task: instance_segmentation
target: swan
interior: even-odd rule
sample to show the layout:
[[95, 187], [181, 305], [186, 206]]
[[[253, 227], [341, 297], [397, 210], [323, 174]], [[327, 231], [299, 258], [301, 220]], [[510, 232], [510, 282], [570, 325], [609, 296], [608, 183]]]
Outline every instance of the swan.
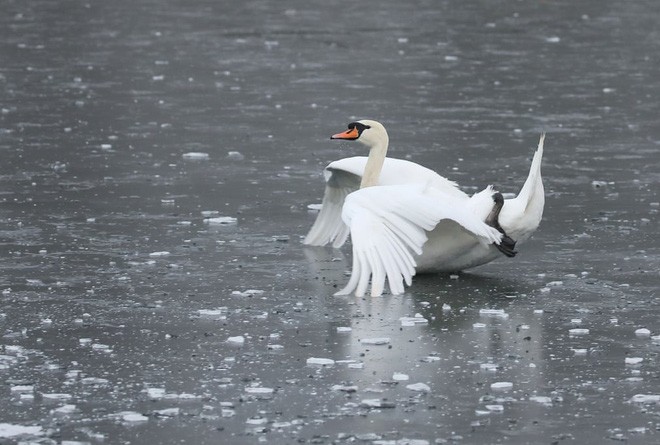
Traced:
[[456, 272], [487, 263], [501, 256], [515, 257], [515, 246], [528, 239], [540, 224], [545, 200], [540, 168], [543, 154], [544, 135], [542, 135], [532, 161], [528, 176], [519, 194], [514, 199], [506, 199], [491, 186], [471, 196], [460, 190], [457, 184], [418, 164], [405, 160], [386, 157], [389, 141], [387, 132], [381, 123], [371, 120], [359, 120], [348, 124], [348, 130], [332, 135], [331, 139], [361, 142], [369, 148], [368, 157], [360, 156], [345, 158], [330, 163], [323, 172], [326, 184], [321, 209], [303, 244], [311, 246], [322, 246], [330, 243], [339, 249], [351, 235], [353, 259], [351, 276], [347, 285], [335, 294], [363, 296], [371, 283], [371, 296], [381, 296], [387, 280], [391, 294], [404, 293], [404, 281], [409, 287], [416, 272]]

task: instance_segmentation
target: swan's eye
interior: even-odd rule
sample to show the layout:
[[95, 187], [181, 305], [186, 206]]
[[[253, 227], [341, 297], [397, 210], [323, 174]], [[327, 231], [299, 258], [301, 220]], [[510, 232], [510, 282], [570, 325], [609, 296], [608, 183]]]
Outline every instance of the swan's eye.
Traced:
[[359, 136], [365, 130], [371, 128], [369, 125], [364, 124], [360, 122], [350, 122], [352, 123], [348, 124], [348, 129], [350, 130], [357, 129]]

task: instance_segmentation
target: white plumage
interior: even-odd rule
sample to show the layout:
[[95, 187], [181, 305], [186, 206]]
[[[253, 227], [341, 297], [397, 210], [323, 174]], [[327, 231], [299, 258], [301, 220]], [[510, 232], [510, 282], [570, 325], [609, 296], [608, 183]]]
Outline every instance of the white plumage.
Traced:
[[[324, 170], [326, 185], [321, 211], [305, 239], [304, 244], [318, 246], [332, 243], [335, 248], [343, 246], [350, 232], [353, 248], [353, 265], [350, 281], [337, 295], [355, 294], [360, 296], [365, 294], [371, 281], [371, 296], [382, 295], [386, 279], [392, 294], [404, 293], [404, 283], [409, 286], [416, 271], [458, 271], [489, 262], [501, 255], [497, 247], [502, 240], [503, 232], [518, 243], [528, 238], [540, 222], [544, 204], [544, 196], [540, 170], [543, 147], [543, 136], [533, 160], [529, 175], [519, 195], [515, 199], [505, 200], [501, 210], [494, 210], [494, 197], [497, 192], [490, 186], [470, 197], [459, 189], [457, 184], [424, 167], [409, 161], [387, 158], [388, 136], [383, 126], [376, 121], [364, 120], [349, 124], [349, 131], [332, 136], [336, 139], [358, 140], [370, 148], [369, 157], [351, 157], [332, 162]], [[495, 224], [485, 222], [494, 211]]]

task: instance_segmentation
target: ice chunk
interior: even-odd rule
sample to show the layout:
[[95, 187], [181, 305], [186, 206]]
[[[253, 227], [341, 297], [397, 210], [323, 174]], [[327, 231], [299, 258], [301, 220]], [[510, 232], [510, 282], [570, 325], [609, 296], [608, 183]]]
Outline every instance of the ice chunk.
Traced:
[[217, 217], [212, 217], [206, 218], [205, 217], [204, 222], [210, 225], [232, 225], [237, 223], [237, 218], [226, 216], [219, 216]]
[[395, 408], [395, 404], [381, 399], [364, 399], [360, 402], [360, 406], [367, 408]]
[[645, 328], [640, 328], [635, 331], [635, 335], [639, 337], [648, 337], [651, 335], [651, 331], [649, 329]]
[[117, 414], [117, 416], [121, 421], [129, 423], [145, 422], [149, 420], [149, 418], [140, 413], [132, 411], [125, 411]]
[[635, 403], [660, 403], [660, 394], [635, 394], [630, 400], [630, 402]]
[[245, 159], [245, 156], [241, 153], [238, 151], [229, 151], [227, 154], [227, 158], [231, 160], [237, 161], [241, 161]]
[[307, 205], [307, 209], [309, 210], [316, 211], [320, 211], [322, 207], [322, 204], [318, 203], [314, 204], [311, 204]]
[[352, 328], [350, 327], [337, 327], [336, 329], [337, 333], [347, 333], [352, 331]]
[[637, 365], [643, 362], [644, 360], [643, 358], [639, 357], [626, 357], [625, 360], [625, 364], [628, 365]]
[[400, 317], [400, 321], [402, 326], [413, 326], [417, 324], [427, 324], [428, 322], [429, 321], [420, 314], [415, 314], [415, 316], [413, 317]]
[[358, 388], [357, 386], [353, 385], [332, 385], [331, 390], [335, 391], [339, 391], [349, 393], [357, 392]]
[[153, 252], [148, 255], [151, 257], [161, 257], [170, 255], [170, 252], [168, 251], [156, 251], [158, 252]]
[[335, 364], [335, 361], [331, 359], [325, 358], [320, 358], [312, 357], [307, 359], [306, 364], [310, 365], [330, 366]]
[[389, 344], [391, 339], [388, 337], [380, 337], [376, 338], [369, 338], [361, 339], [360, 342], [361, 344], [370, 345], [382, 345]]
[[227, 314], [229, 308], [225, 307], [220, 307], [216, 309], [202, 309], [197, 311], [200, 316], [205, 316], [212, 317], [219, 316]]
[[210, 157], [208, 153], [202, 152], [189, 152], [182, 154], [183, 159], [190, 160], [208, 160]]
[[510, 316], [502, 309], [480, 309], [479, 313], [481, 317], [482, 316], [498, 318], [506, 319]]
[[232, 336], [234, 337], [229, 337], [227, 340], [227, 342], [232, 344], [241, 345], [245, 343], [245, 337], [241, 336]]
[[10, 391], [13, 393], [19, 394], [30, 393], [34, 392], [34, 386], [32, 385], [18, 385], [10, 387]]
[[168, 408], [154, 411], [155, 416], [166, 417], [174, 417], [179, 415], [180, 413], [180, 408], [176, 407], [172, 408]]
[[574, 329], [569, 329], [569, 335], [576, 336], [588, 335], [590, 331], [588, 330], [590, 329], [582, 328], [572, 328]]
[[231, 294], [232, 296], [247, 297], [256, 296], [264, 293], [266, 292], [262, 290], [252, 289], [247, 289], [249, 290], [241, 291], [232, 291]]
[[69, 400], [72, 398], [72, 394], [62, 393], [43, 393], [42, 396], [44, 400], [58, 401], [62, 401]]
[[249, 394], [262, 395], [266, 395], [271, 394], [275, 391], [274, 390], [273, 388], [265, 387], [245, 387], [245, 392]]
[[507, 391], [513, 388], [513, 383], [511, 382], [495, 382], [490, 385], [490, 386], [492, 390], [503, 391]]
[[490, 405], [485, 405], [485, 407], [489, 412], [493, 412], [500, 413], [504, 411], [504, 406], [500, 404], [488, 404]]
[[394, 372], [392, 378], [395, 381], [405, 381], [409, 380], [409, 376], [406, 374], [398, 372]]
[[7, 423], [0, 423], [0, 438], [11, 438], [23, 436], [40, 436], [45, 434], [45, 433], [41, 426], [29, 426], [19, 425]]
[[538, 403], [545, 405], [552, 405], [552, 400], [550, 397], [546, 396], [530, 396], [529, 399], [530, 401]]
[[167, 391], [163, 388], [147, 388], [147, 394], [150, 400], [156, 400], [160, 399], [164, 397]]
[[420, 392], [430, 392], [431, 388], [427, 385], [423, 383], [419, 382], [421, 383], [417, 383], [406, 385], [406, 388], [413, 391]]
[[480, 368], [482, 371], [495, 372], [498, 370], [498, 365], [494, 363], [482, 363], [481, 365], [480, 363]]
[[75, 413], [78, 410], [76, 405], [71, 404], [67, 404], [62, 406], [61, 406], [52, 410], [51, 411], [52, 414], [57, 415], [66, 415]]

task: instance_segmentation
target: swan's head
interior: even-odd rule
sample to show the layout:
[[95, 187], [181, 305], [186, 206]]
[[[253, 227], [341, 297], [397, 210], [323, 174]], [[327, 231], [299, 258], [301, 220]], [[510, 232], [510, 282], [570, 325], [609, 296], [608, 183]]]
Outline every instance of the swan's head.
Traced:
[[388, 139], [388, 135], [383, 125], [377, 121], [369, 120], [359, 120], [348, 124], [348, 130], [344, 132], [335, 134], [330, 139], [356, 140], [370, 147], [384, 144], [387, 145]]

